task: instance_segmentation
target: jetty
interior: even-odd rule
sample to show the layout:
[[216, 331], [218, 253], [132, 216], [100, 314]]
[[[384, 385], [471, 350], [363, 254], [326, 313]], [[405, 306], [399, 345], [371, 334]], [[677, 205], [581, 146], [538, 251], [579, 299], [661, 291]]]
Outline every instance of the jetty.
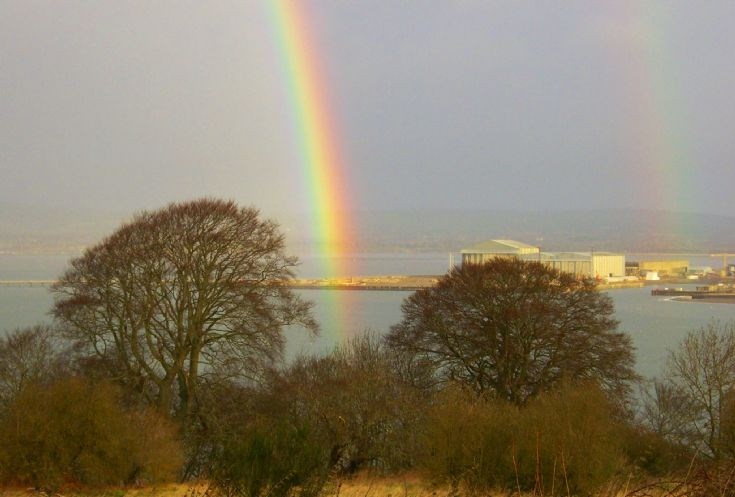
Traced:
[[0, 280], [0, 287], [49, 287], [56, 283], [56, 280]]
[[[297, 279], [289, 281], [286, 286], [293, 289], [304, 290], [356, 290], [389, 291], [414, 291], [424, 288], [434, 286], [438, 280], [439, 276], [371, 276], [369, 277], [327, 278], [303, 279]], [[55, 284], [56, 280], [0, 280], [0, 287], [50, 287]]]
[[[303, 290], [351, 290], [374, 291], [401, 291], [410, 292], [435, 286], [443, 275], [383, 275], [381, 276], [362, 276], [335, 278], [325, 278], [295, 279], [288, 282], [286, 286], [292, 289]], [[0, 280], [0, 287], [49, 287], [57, 282], [54, 280]], [[644, 281], [621, 281], [623, 282], [598, 283], [598, 289], [602, 291], [614, 289], [640, 287], [644, 286]]]
[[377, 291], [416, 291], [421, 289], [435, 286], [441, 276], [435, 275], [416, 275], [412, 276], [402, 275], [387, 275], [383, 276], [368, 276], [337, 278], [297, 279], [290, 282], [288, 286], [293, 289], [318, 290], [354, 290]]
[[[286, 286], [293, 289], [306, 290], [345, 290], [390, 291], [415, 291], [420, 289], [435, 286], [440, 276], [421, 275], [417, 276], [390, 275], [388, 276], [370, 276], [335, 278], [294, 279], [288, 282]], [[49, 287], [55, 284], [57, 280], [0, 280], [0, 287]]]
[[683, 300], [700, 300], [714, 302], [714, 301], [727, 302], [735, 302], [735, 288], [731, 285], [711, 285], [707, 286], [699, 286], [694, 289], [674, 288], [656, 288], [651, 291], [651, 296], [665, 296]]

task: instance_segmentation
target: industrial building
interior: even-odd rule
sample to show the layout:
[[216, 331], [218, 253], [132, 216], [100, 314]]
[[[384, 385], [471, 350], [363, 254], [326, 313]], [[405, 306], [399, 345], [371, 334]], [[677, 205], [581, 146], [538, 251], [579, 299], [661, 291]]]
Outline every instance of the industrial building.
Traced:
[[541, 250], [537, 247], [513, 240], [499, 239], [501, 240], [490, 240], [461, 250], [462, 264], [471, 263], [477, 264], [491, 260], [497, 257], [520, 257], [538, 254]]
[[554, 268], [582, 276], [590, 276], [596, 278], [621, 277], [625, 275], [625, 255], [608, 252], [596, 252], [541, 252], [537, 259], [525, 257], [520, 258], [527, 260], [538, 260], [543, 263]]
[[683, 276], [689, 271], [689, 260], [661, 260], [639, 261], [639, 270], [642, 275], [644, 275], [648, 272], [656, 272], [662, 275], [670, 275]]
[[482, 263], [497, 257], [516, 257], [522, 260], [539, 261], [551, 267], [585, 277], [604, 278], [625, 276], [625, 255], [616, 253], [592, 251], [588, 252], [541, 252], [539, 248], [511, 240], [492, 240], [462, 250], [462, 263]]

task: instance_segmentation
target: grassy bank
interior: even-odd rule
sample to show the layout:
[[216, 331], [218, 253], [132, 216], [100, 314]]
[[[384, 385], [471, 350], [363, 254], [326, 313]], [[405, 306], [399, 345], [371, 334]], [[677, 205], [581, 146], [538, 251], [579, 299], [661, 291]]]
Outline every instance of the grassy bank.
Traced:
[[[432, 483], [428, 478], [417, 473], [382, 477], [366, 474], [361, 474], [345, 479], [334, 480], [325, 487], [319, 497], [542, 497], [551, 495], [541, 492], [520, 492], [509, 489], [493, 491], [468, 492], [461, 489], [455, 490], [448, 485]], [[722, 473], [710, 472], [706, 475], [700, 474], [695, 470], [684, 479], [672, 479], [664, 478], [645, 483], [630, 481], [617, 483], [588, 497], [679, 497], [728, 496], [732, 495], [733, 487], [730, 481], [735, 475], [735, 469]], [[132, 488], [111, 487], [103, 489], [90, 489], [70, 488], [51, 494], [20, 488], [0, 488], [0, 497], [214, 497], [218, 497], [206, 482], [199, 483], [169, 484]], [[576, 495], [557, 491], [554, 495], [569, 496]]]
[[[326, 487], [322, 495], [326, 497], [439, 497], [458, 496], [447, 486], [440, 486], [434, 485], [417, 475], [410, 474], [402, 476], [394, 476], [387, 478], [364, 476], [359, 476], [346, 480], [333, 482]], [[62, 497], [207, 497], [208, 484], [203, 483], [196, 484], [173, 484], [150, 487], [134, 488], [113, 488], [88, 490], [80, 489], [68, 489], [52, 495]], [[31, 489], [8, 488], [0, 490], [0, 497], [32, 497], [44, 495]], [[509, 496], [508, 491], [491, 494], [484, 494], [484, 497]], [[531, 494], [523, 493], [521, 497], [531, 497]], [[516, 493], [511, 495], [520, 495]]]

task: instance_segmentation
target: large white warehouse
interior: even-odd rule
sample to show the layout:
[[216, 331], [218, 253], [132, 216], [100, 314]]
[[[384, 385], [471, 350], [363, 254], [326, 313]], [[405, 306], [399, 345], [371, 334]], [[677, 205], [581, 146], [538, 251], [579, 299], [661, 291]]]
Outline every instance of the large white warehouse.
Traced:
[[497, 257], [522, 257], [540, 253], [540, 248], [513, 240], [500, 239], [502, 240], [490, 240], [461, 250], [462, 263], [482, 263]]
[[538, 261], [565, 272], [569, 272], [582, 276], [601, 278], [625, 276], [625, 255], [616, 253], [592, 251], [588, 252], [541, 252], [539, 248], [511, 240], [492, 240], [461, 250], [462, 263], [480, 263], [490, 260], [495, 257], [516, 257], [523, 260], [531, 260]]

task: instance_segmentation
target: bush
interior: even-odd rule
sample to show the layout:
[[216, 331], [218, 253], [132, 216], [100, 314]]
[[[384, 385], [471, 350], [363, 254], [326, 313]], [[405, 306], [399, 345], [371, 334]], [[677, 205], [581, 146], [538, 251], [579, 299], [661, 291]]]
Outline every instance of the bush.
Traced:
[[726, 460], [720, 461], [714, 461], [710, 459], [705, 461], [692, 460], [686, 470], [674, 477], [661, 481], [656, 481], [645, 484], [627, 493], [624, 497], [715, 497], [735, 497], [735, 462]]
[[182, 437], [186, 454], [186, 462], [182, 477], [188, 479], [206, 478], [212, 457], [219, 448], [219, 444], [239, 428], [246, 425], [255, 415], [254, 405], [258, 400], [259, 389], [253, 385], [245, 385], [235, 380], [222, 378], [207, 378], [202, 383], [198, 394], [196, 411], [183, 422]]
[[629, 426], [624, 428], [622, 439], [623, 449], [626, 459], [634, 469], [646, 476], [660, 477], [674, 474], [685, 473], [691, 463], [694, 454], [688, 448], [670, 441], [660, 434], [640, 426]]
[[271, 433], [277, 426], [308, 427], [310, 443], [328, 448], [329, 463], [335, 472], [349, 474], [364, 470], [395, 471], [413, 467], [418, 444], [418, 431], [430, 393], [414, 384], [426, 383], [419, 367], [388, 351], [374, 334], [366, 333], [356, 337], [324, 356], [301, 356], [283, 370], [271, 370], [260, 384], [221, 380], [208, 382], [198, 395], [196, 413], [187, 423], [184, 432], [189, 458], [184, 474], [188, 477], [206, 476], [210, 461], [220, 457], [219, 451], [228, 445], [225, 441], [234, 434], [248, 440], [257, 425], [257, 432]]
[[[735, 389], [735, 321], [723, 322], [713, 321], [697, 330], [691, 331], [669, 355], [665, 371], [666, 380], [664, 384], [666, 389], [677, 394], [674, 402], [660, 404], [660, 415], [676, 428], [664, 434], [674, 442], [683, 444], [713, 459], [719, 459], [735, 453], [732, 423], [733, 409], [729, 398]], [[656, 394], [662, 393], [660, 387]]]
[[177, 475], [182, 461], [180, 449], [173, 426], [152, 411], [126, 411], [119, 401], [119, 393], [110, 383], [92, 382], [83, 378], [66, 378], [46, 386], [35, 384], [29, 385], [17, 396], [0, 423], [0, 475], [6, 481], [32, 485], [37, 488], [54, 489], [65, 483], [93, 485], [122, 484], [138, 481], [152, 482], [169, 480]]
[[289, 419], [306, 421], [330, 448], [335, 463], [344, 474], [365, 470], [394, 471], [408, 468], [412, 465], [417, 446], [417, 428], [420, 424], [427, 396], [412, 384], [412, 377], [400, 370], [399, 359], [382, 345], [377, 337], [368, 333], [360, 335], [337, 348], [325, 357], [299, 357], [289, 368], [271, 377], [260, 403], [262, 413], [272, 419]]
[[61, 358], [52, 328], [47, 325], [38, 325], [30, 327], [14, 329], [4, 337], [0, 337], [0, 410], [6, 408], [13, 400], [29, 383], [49, 380], [62, 369]]
[[[615, 420], [616, 408], [610, 401], [608, 396], [593, 383], [583, 383], [578, 385], [565, 384], [559, 389], [544, 395], [528, 406], [529, 415], [521, 417], [529, 424], [522, 433], [535, 433], [536, 441], [525, 439], [526, 459], [536, 460], [538, 484], [548, 492], [550, 488], [563, 489], [569, 488], [572, 493], [589, 494], [610, 481], [625, 465], [621, 435], [623, 431], [621, 425]], [[526, 482], [532, 482], [530, 464], [525, 464]]]
[[512, 404], [500, 401], [489, 402], [459, 388], [452, 387], [447, 389], [437, 397], [435, 405], [429, 412], [425, 437], [425, 445], [420, 464], [431, 475], [447, 480], [454, 486], [461, 484], [472, 486], [478, 486], [480, 474], [485, 481], [484, 487], [504, 487], [513, 480], [511, 449], [516, 432], [519, 408]]
[[455, 391], [445, 392], [430, 414], [423, 465], [431, 474], [438, 475], [456, 485], [461, 485], [471, 492], [483, 492], [493, 488], [516, 489], [539, 492], [545, 495], [565, 494], [588, 494], [608, 482], [625, 465], [620, 438], [620, 427], [612, 419], [613, 408], [601, 390], [593, 385], [585, 384], [577, 386], [564, 385], [556, 391], [544, 394], [522, 408], [497, 400], [488, 401]]
[[252, 422], [236, 433], [231, 433], [220, 441], [219, 448], [212, 456], [209, 478], [217, 492], [228, 497], [282, 497], [296, 495], [306, 497], [316, 496], [322, 489], [328, 479], [330, 471], [330, 452], [307, 425], [295, 425], [284, 422], [260, 419]]

